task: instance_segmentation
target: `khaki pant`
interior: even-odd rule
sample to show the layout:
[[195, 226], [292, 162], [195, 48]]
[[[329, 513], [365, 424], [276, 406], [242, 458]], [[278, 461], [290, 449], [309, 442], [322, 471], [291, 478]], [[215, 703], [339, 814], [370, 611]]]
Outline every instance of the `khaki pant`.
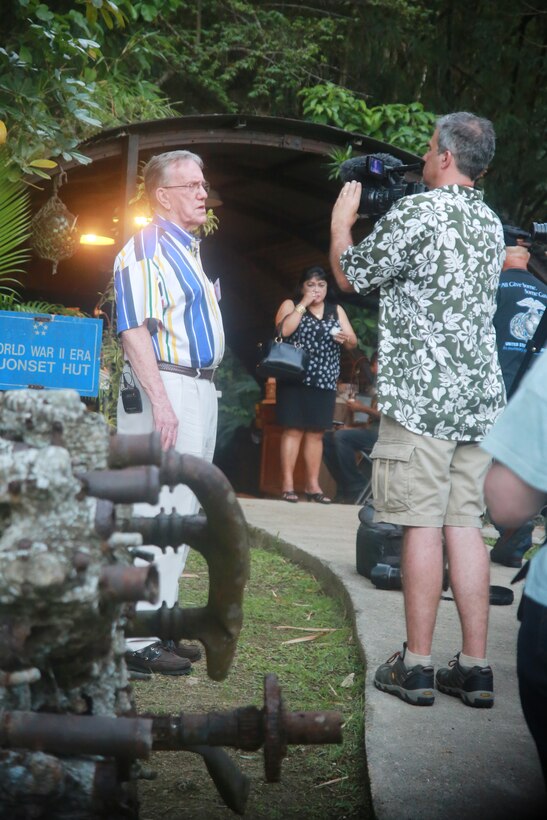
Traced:
[[410, 432], [389, 416], [381, 416], [378, 442], [370, 453], [373, 464], [373, 495], [376, 521], [416, 527], [483, 527], [481, 518], [485, 508], [483, 490], [484, 479], [491, 460], [490, 456], [480, 448], [478, 442], [447, 441]]

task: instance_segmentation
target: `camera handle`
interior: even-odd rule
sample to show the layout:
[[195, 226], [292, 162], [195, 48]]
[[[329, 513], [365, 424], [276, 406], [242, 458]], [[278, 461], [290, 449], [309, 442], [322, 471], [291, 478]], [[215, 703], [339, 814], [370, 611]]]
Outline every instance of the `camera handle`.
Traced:
[[419, 160], [421, 161], [411, 164], [404, 165], [404, 164], [400, 165], [396, 167], [397, 172], [406, 171], [423, 171], [424, 162], [423, 160]]
[[526, 352], [520, 366], [507, 394], [508, 400], [512, 397], [519, 385], [521, 380], [526, 372], [534, 355], [542, 349], [547, 339], [547, 308], [543, 313], [542, 317], [536, 330], [533, 337], [526, 343]]

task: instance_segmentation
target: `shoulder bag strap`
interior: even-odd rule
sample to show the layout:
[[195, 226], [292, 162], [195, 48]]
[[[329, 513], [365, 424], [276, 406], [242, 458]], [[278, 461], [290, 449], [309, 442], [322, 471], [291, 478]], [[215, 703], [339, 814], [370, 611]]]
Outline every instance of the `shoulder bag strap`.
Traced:
[[510, 387], [507, 394], [508, 399], [514, 394], [530, 364], [532, 357], [543, 348], [547, 339], [547, 308], [546, 308], [533, 336], [526, 344], [526, 352], [520, 366]]
[[[302, 318], [297, 328], [293, 333], [297, 334], [295, 341], [295, 346], [302, 346], [300, 334], [301, 328], [301, 324]], [[281, 333], [283, 324], [290, 314], [287, 314], [281, 321], [278, 326], [276, 326], [276, 338], [282, 339]]]

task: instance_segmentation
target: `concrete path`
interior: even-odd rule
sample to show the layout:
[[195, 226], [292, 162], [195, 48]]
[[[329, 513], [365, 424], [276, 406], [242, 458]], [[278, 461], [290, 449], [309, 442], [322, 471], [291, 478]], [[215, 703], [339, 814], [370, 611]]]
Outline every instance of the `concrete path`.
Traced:
[[[523, 584], [515, 585], [515, 602], [510, 606], [491, 606], [488, 657], [494, 669], [496, 701], [493, 709], [479, 710], [466, 707], [459, 699], [437, 693], [433, 708], [413, 707], [373, 687], [374, 669], [400, 647], [405, 636], [402, 592], [380, 590], [356, 572], [355, 545], [358, 526], [358, 506], [323, 505], [241, 498], [241, 506], [254, 534], [252, 541], [255, 546], [277, 539], [278, 550], [313, 572], [332, 590], [344, 594], [354, 618], [356, 635], [366, 666], [365, 697], [365, 741], [372, 798], [377, 820], [497, 820], [547, 817], [543, 780], [534, 745], [521, 712], [515, 668], [517, 625], [516, 612]], [[454, 601], [441, 601], [433, 648], [434, 666], [444, 665], [461, 648], [459, 624]], [[491, 584], [509, 586], [515, 570], [492, 564]]]

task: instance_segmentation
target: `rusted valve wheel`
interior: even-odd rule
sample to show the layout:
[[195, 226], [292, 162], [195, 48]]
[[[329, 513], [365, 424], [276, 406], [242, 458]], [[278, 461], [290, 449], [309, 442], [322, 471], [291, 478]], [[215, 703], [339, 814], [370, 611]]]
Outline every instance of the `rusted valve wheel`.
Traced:
[[283, 719], [283, 707], [280, 689], [277, 678], [274, 674], [267, 674], [264, 680], [264, 758], [265, 774], [267, 782], [279, 782], [281, 773], [281, 763], [286, 754], [287, 749]]

